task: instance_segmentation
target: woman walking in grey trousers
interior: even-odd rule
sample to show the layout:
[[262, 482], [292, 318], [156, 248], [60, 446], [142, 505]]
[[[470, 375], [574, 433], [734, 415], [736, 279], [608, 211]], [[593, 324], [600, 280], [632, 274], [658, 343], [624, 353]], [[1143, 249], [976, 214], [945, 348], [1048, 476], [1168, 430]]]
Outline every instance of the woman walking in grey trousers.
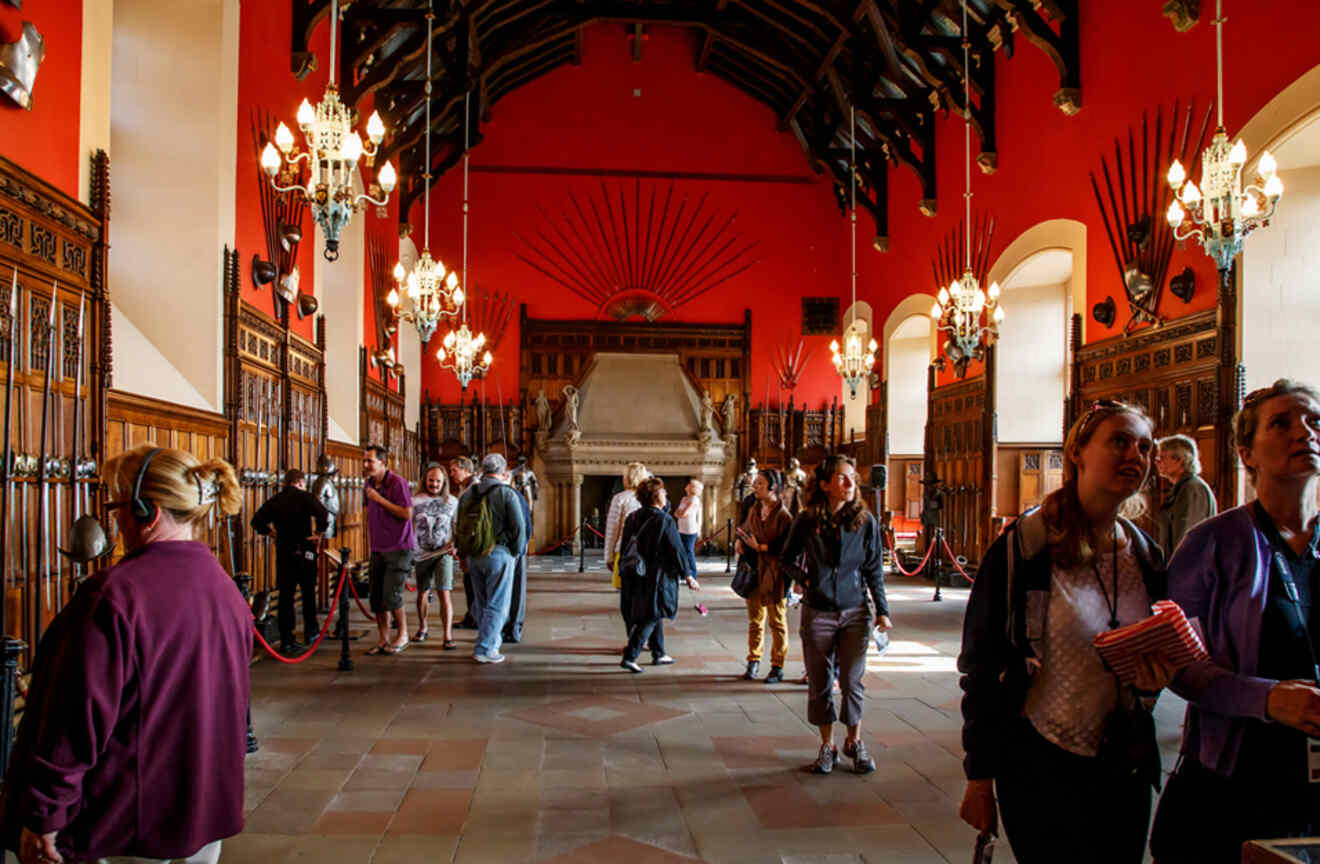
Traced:
[[[840, 719], [847, 729], [842, 753], [852, 759], [856, 773], [868, 773], [876, 768], [860, 736], [867, 648], [873, 625], [883, 632], [891, 629], [884, 587], [879, 526], [859, 495], [855, 460], [841, 455], [826, 459], [817, 470], [818, 490], [793, 526], [782, 556], [785, 572], [794, 574], [794, 591], [804, 594], [800, 632], [809, 685], [808, 720], [820, 730], [821, 746], [818, 757], [808, 770], [827, 775], [839, 761], [839, 752], [833, 741], [833, 724]], [[841, 709], [836, 713], [832, 690], [836, 674], [841, 688]], [[874, 604], [874, 612], [867, 603], [868, 591]]]

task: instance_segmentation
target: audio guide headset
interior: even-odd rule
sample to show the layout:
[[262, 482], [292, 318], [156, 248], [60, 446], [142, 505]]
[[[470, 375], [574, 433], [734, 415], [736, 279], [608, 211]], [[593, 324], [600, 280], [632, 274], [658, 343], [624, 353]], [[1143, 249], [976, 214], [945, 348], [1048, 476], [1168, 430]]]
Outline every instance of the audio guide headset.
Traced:
[[149, 465], [156, 454], [160, 453], [162, 448], [152, 448], [146, 455], [135, 479], [130, 504], [131, 513], [139, 523], [151, 523], [157, 515], [157, 506], [153, 501], [141, 498], [141, 487]]

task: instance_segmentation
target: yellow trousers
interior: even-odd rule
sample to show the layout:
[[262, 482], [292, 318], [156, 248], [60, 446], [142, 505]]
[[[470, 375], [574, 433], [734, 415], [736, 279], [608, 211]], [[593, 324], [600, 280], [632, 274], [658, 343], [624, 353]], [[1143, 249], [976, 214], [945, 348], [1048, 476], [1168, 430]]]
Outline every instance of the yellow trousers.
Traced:
[[781, 595], [773, 595], [757, 592], [746, 599], [749, 621], [749, 652], [747, 658], [747, 662], [760, 662], [764, 641], [763, 630], [768, 616], [772, 639], [771, 665], [783, 668], [788, 648], [788, 632], [786, 610], [786, 599]]

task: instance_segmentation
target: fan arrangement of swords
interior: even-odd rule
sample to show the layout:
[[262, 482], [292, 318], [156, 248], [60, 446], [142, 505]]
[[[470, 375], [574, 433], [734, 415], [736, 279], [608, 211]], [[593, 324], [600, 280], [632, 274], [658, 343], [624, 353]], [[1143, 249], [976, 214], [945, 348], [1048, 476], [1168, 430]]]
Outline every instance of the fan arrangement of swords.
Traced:
[[[57, 388], [55, 384], [57, 328], [64, 326], [58, 314], [64, 308], [54, 283], [46, 311], [44, 342], [36, 338], [28, 360], [44, 359], [44, 379], [36, 454], [28, 452], [30, 399], [19, 400], [19, 441], [14, 440], [14, 378], [19, 356], [19, 282], [15, 268], [9, 294], [4, 415], [4, 454], [0, 469], [0, 511], [6, 515], [0, 528], [0, 559], [6, 571], [6, 585], [30, 573], [36, 574], [23, 614], [30, 617], [32, 640], [39, 640], [46, 614], [56, 612], [65, 602], [59, 588], [64, 582], [67, 557], [71, 588], [81, 581], [86, 565], [109, 550], [104, 531], [92, 512], [89, 483], [80, 482], [94, 477], [98, 465], [86, 455], [83, 367], [87, 296], [80, 295], [74, 362], [75, 383], [70, 448], [65, 451], [64, 411], [56, 409]], [[56, 548], [54, 539], [64, 535], [63, 517], [65, 494], [71, 499], [73, 520], [67, 548]], [[33, 485], [38, 499], [40, 529], [31, 538], [27, 522]], [[0, 634], [7, 633], [6, 604], [0, 603]], [[13, 507], [16, 495], [20, 506]]]

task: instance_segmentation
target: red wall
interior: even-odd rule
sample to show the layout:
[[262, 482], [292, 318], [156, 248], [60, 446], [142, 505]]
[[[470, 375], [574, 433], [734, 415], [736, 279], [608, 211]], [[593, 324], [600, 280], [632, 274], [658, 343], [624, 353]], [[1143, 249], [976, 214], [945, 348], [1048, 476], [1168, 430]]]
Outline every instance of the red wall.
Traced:
[[[1015, 58], [997, 57], [999, 172], [991, 177], [973, 172], [974, 207], [992, 210], [997, 220], [995, 256], [1025, 230], [1046, 219], [1074, 218], [1088, 225], [1088, 307], [1112, 294], [1120, 310], [1113, 329], [1088, 320], [1088, 342], [1110, 336], [1127, 321], [1123, 291], [1087, 175], [1141, 112], [1193, 99], [1202, 112], [1214, 94], [1213, 30], [1205, 20], [1189, 33], [1177, 34], [1155, 4], [1125, 0], [1122, 15], [1109, 4], [1082, 4], [1083, 111], [1067, 118], [1051, 104], [1059, 77], [1045, 55], [1019, 35]], [[651, 27], [642, 64], [633, 64], [623, 28], [597, 24], [588, 30], [583, 66], [561, 68], [500, 100], [473, 156], [473, 167], [530, 166], [808, 176], [807, 162], [793, 136], [777, 132], [774, 112], [714, 75], [693, 72], [695, 37], [684, 31]], [[717, 211], [738, 211], [737, 229], [759, 243], [757, 266], [673, 316], [673, 320], [734, 322], [753, 309], [753, 400], [760, 401], [774, 346], [799, 336], [801, 296], [848, 295], [847, 225], [835, 207], [827, 178], [808, 185], [683, 180], [677, 189], [693, 197], [707, 191]], [[518, 234], [533, 235], [544, 224], [536, 205], [557, 213], [572, 189], [580, 196], [600, 185], [593, 177], [472, 172], [470, 284], [512, 292], [533, 317], [591, 317], [593, 308], [518, 259]], [[962, 204], [962, 132], [959, 117], [937, 118], [938, 217], [920, 215], [918, 181], [906, 167], [890, 166], [890, 252], [871, 251], [869, 215], [859, 214], [859, 299], [870, 302], [878, 329], [903, 296], [931, 290], [929, 261], [937, 245], [958, 219]], [[1282, 0], [1269, 4], [1234, 3], [1226, 30], [1226, 122], [1236, 130], [1273, 96], [1315, 64], [1320, 22], [1309, 0]], [[432, 253], [457, 266], [461, 256], [461, 171], [453, 170], [433, 190]], [[1189, 263], [1197, 272], [1197, 295], [1186, 305], [1165, 292], [1160, 313], [1172, 318], [1213, 306], [1215, 275], [1207, 257], [1196, 248], [1174, 253], [1170, 275]], [[828, 336], [807, 340], [814, 352], [797, 394], [816, 403], [839, 392], [828, 358]], [[496, 372], [507, 395], [517, 387], [517, 333], [510, 332], [496, 353]], [[422, 384], [448, 401], [458, 397], [452, 375], [440, 370], [427, 350]], [[411, 219], [420, 232], [420, 212]]]
[[6, 31], [12, 27], [17, 35], [22, 19], [31, 20], [44, 38], [46, 52], [33, 87], [33, 107], [30, 112], [17, 106], [8, 96], [0, 95], [0, 154], [73, 197], [77, 197], [82, 155], [78, 151], [81, 72], [82, 0], [41, 0], [27, 4], [21, 14], [4, 5], [3, 22]]

